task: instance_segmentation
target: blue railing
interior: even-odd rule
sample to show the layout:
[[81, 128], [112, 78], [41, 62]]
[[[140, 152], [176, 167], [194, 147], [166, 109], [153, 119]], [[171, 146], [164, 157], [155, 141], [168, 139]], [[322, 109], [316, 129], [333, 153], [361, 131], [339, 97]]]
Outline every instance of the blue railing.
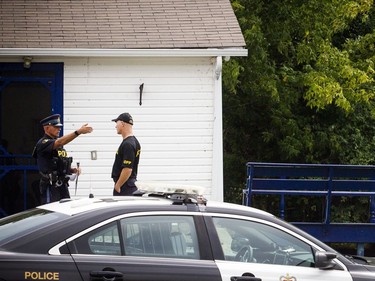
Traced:
[[[322, 241], [327, 242], [357, 243], [357, 255], [364, 255], [364, 243], [375, 243], [375, 166], [307, 164], [268, 163], [247, 162], [247, 181], [246, 188], [243, 192], [243, 204], [249, 206], [252, 204], [252, 197], [257, 194], [276, 195], [280, 197], [279, 215], [283, 220], [285, 217], [285, 196], [319, 196], [323, 197], [325, 201], [324, 216], [321, 222], [291, 222], [295, 225], [316, 237]], [[343, 223], [331, 222], [332, 200], [332, 196], [349, 196], [347, 197], [359, 196], [368, 198], [369, 202], [369, 223]]]
[[[27, 187], [28, 180], [27, 171], [38, 171], [38, 166], [34, 163], [35, 159], [29, 154], [11, 154], [5, 153], [2, 155], [0, 155], [0, 180], [10, 172], [18, 171], [22, 172], [23, 176], [22, 188], [23, 190], [23, 209], [26, 210], [27, 208], [27, 199], [28, 185]], [[0, 217], [6, 215], [7, 215], [4, 210], [2, 210], [0, 205]]]

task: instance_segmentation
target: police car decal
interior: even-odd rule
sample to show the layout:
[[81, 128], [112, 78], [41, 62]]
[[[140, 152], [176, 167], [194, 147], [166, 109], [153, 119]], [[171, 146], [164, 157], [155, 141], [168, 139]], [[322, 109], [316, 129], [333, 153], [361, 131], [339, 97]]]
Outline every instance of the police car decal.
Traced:
[[297, 279], [293, 276], [289, 276], [289, 273], [287, 273], [286, 276], [282, 276], [280, 277], [280, 281], [297, 281]]
[[59, 272], [34, 272], [26, 271], [24, 274], [24, 279], [27, 280], [60, 280], [59, 276]]

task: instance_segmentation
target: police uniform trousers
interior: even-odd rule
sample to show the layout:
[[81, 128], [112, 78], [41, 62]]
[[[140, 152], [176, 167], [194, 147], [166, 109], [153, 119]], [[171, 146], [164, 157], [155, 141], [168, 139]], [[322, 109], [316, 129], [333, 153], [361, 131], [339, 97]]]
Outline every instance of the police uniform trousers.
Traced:
[[58, 201], [65, 198], [70, 198], [70, 195], [68, 187], [69, 186], [67, 182], [63, 182], [60, 187], [55, 184], [51, 184], [51, 182], [41, 179], [40, 182], [41, 203], [42, 204]]
[[[138, 189], [135, 184], [135, 179], [131, 178], [130, 177], [125, 183], [121, 188], [121, 189], [120, 193], [113, 189], [113, 196], [132, 196], [134, 192], [138, 190]], [[113, 179], [115, 183], [116, 183], [118, 179]]]

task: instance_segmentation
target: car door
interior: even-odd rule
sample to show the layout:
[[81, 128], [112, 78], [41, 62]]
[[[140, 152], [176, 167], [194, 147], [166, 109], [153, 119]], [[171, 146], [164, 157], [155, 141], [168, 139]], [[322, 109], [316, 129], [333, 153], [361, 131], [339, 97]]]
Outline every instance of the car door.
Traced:
[[241, 280], [240, 276], [251, 276], [259, 278], [263, 281], [295, 281], [299, 280], [308, 281], [330, 281], [335, 280], [348, 281], [353, 279], [343, 264], [336, 260], [335, 269], [331, 269], [323, 270], [315, 267], [315, 252], [318, 248], [305, 238], [283, 227], [270, 222], [258, 219], [238, 216], [234, 217], [229, 215], [218, 215], [216, 216], [206, 216], [206, 219], [212, 243], [218, 245], [217, 249], [214, 253], [214, 258], [222, 276], [222, 281]]
[[192, 215], [170, 214], [161, 213], [149, 215], [131, 215], [95, 226], [85, 232], [77, 235], [68, 241], [68, 248], [84, 281], [93, 280], [124, 280], [129, 281], [142, 280], [146, 281], [169, 280], [180, 281], [203, 280], [212, 281], [221, 280], [220, 273], [213, 259], [206, 259], [199, 241], [201, 235], [196, 226], [196, 220]]

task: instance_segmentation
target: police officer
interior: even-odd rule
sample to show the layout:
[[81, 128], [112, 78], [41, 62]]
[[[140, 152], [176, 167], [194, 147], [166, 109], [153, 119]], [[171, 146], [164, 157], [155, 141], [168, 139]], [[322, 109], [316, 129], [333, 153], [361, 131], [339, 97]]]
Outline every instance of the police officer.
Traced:
[[123, 139], [116, 153], [111, 175], [115, 183], [113, 193], [114, 196], [123, 196], [132, 195], [137, 189], [135, 183], [137, 179], [138, 166], [140, 157], [141, 147], [139, 142], [133, 134], [132, 128], [133, 124], [133, 117], [128, 113], [122, 113], [117, 118], [112, 120], [112, 121], [116, 122], [116, 126], [117, 134], [121, 135]]
[[37, 160], [39, 171], [41, 178], [40, 182], [41, 204], [57, 201], [64, 198], [70, 198], [68, 186], [69, 175], [75, 174], [77, 177], [80, 172], [78, 168], [71, 168], [72, 157], [68, 157], [67, 153], [63, 146], [76, 138], [81, 134], [91, 133], [94, 129], [86, 124], [77, 130], [61, 137], [59, 137], [62, 125], [60, 121], [60, 114], [55, 114], [45, 118], [40, 121], [44, 130], [44, 135], [37, 143], [32, 154]]

